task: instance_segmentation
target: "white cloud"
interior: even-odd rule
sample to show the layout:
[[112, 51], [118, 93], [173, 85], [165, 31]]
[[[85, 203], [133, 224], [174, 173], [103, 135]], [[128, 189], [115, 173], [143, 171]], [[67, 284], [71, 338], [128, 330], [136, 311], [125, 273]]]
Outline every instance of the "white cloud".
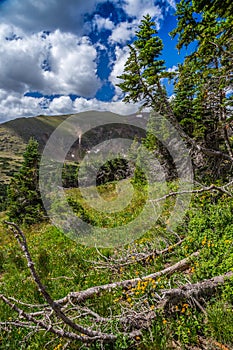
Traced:
[[[0, 103], [1, 107], [0, 112], [0, 123], [13, 119], [23, 117], [29, 117], [39, 115], [56, 115], [77, 113], [90, 110], [109, 111], [119, 114], [126, 115], [137, 112], [139, 106], [134, 104], [126, 104], [121, 101], [103, 102], [96, 99], [86, 99], [82, 97], [76, 98], [73, 102], [69, 96], [62, 96], [55, 98], [51, 101], [43, 97], [41, 98], [37, 98], [26, 96], [22, 96], [16, 93], [15, 94], [7, 95], [5, 91], [0, 90]], [[46, 109], [42, 108], [46, 106]]]
[[178, 67], [175, 65], [174, 65], [166, 70], [169, 72], [178, 72]]
[[71, 112], [68, 112], [73, 110], [73, 105], [72, 101], [69, 96], [60, 96], [62, 97], [54, 98], [52, 101], [49, 105], [49, 109], [51, 114], [64, 114], [69, 113]]
[[[1, 43], [0, 48], [0, 88], [10, 91], [24, 92], [29, 86], [33, 85], [35, 89], [40, 89], [43, 85], [43, 78], [42, 71], [40, 68], [40, 63], [45, 57], [43, 53], [46, 49], [45, 45], [39, 37], [39, 35], [33, 35], [22, 38], [22, 32], [11, 26], [8, 27], [4, 25], [0, 25], [0, 39]], [[8, 40], [4, 38], [10, 38], [14, 35], [22, 39], [14, 40]]]
[[139, 23], [140, 21], [144, 15], [149, 14], [151, 17], [156, 19], [156, 23], [158, 27], [158, 20], [163, 18], [162, 11], [160, 6], [156, 5], [154, 0], [128, 0], [124, 3], [123, 7], [125, 11], [129, 16], [137, 18], [137, 19]]
[[18, 93], [14, 93], [10, 94], [2, 89], [0, 91], [0, 123], [13, 119], [21, 117], [29, 117], [38, 115], [43, 114], [41, 106], [43, 104], [45, 105], [47, 101], [43, 98], [36, 98], [24, 96]]
[[114, 23], [108, 18], [104, 18], [99, 15], [95, 15], [93, 20], [92, 23], [95, 28], [99, 32], [103, 30], [112, 30], [114, 27]]
[[62, 33], [58, 30], [49, 35], [51, 46], [49, 60], [51, 67], [51, 71], [44, 72], [47, 91], [44, 91], [49, 94], [53, 93], [62, 94], [75, 94], [87, 97], [93, 97], [100, 86], [100, 82], [96, 74], [97, 72], [97, 66], [95, 61], [97, 57], [97, 53], [96, 49], [89, 41], [87, 37], [79, 38], [73, 34], [69, 33]]
[[176, 0], [166, 0], [170, 7], [174, 9], [176, 9]]
[[8, 0], [0, 5], [1, 15], [1, 23], [12, 23], [17, 26], [21, 27], [25, 31], [32, 32], [38, 32], [44, 30], [54, 31], [59, 28], [62, 31], [74, 32], [75, 33], [83, 31], [84, 17], [84, 13], [91, 13], [96, 9], [96, 4], [102, 2], [101, 0], [58, 0], [60, 1], [54, 0]]
[[125, 104], [125, 103], [121, 101], [103, 102], [96, 99], [87, 100], [83, 98], [78, 98], [74, 101], [74, 105], [76, 112], [80, 112], [89, 110], [110, 111], [119, 114], [126, 115], [135, 113], [138, 109], [138, 106], [134, 104]]
[[[0, 25], [0, 38], [1, 42], [0, 49], [0, 88], [8, 91], [24, 93], [28, 91], [38, 91], [44, 94], [74, 94], [81, 95], [85, 97], [93, 97], [100, 86], [100, 82], [96, 74], [97, 65], [95, 61], [97, 56], [96, 48], [92, 45], [86, 37], [81, 38], [71, 33], [65, 33], [57, 30], [49, 35], [45, 36], [41, 33], [33, 34], [26, 34], [17, 28], [10, 26]], [[48, 63], [49, 70], [43, 70], [43, 64]], [[13, 35], [21, 38], [17, 40], [9, 40]]]
[[122, 81], [116, 76], [120, 76], [123, 73], [125, 64], [129, 53], [129, 48], [127, 47], [121, 48], [118, 46], [116, 46], [115, 50], [116, 60], [114, 63], [112, 71], [110, 75], [109, 79], [115, 88], [115, 95], [114, 100], [118, 100], [121, 95], [122, 97], [122, 90], [118, 87], [115, 85], [118, 84]]
[[138, 23], [137, 21], [133, 21], [132, 23], [126, 22], [122, 22], [117, 25], [112, 32], [111, 36], [109, 38], [109, 42], [112, 43], [119, 43], [124, 44], [128, 42], [135, 34], [135, 30], [137, 29]]

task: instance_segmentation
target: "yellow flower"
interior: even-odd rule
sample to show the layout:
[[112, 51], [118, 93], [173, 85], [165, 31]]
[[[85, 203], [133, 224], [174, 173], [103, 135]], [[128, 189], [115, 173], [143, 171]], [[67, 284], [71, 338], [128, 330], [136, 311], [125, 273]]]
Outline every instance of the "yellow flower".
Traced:
[[154, 310], [155, 308], [154, 304], [153, 306], [152, 304], [150, 307], [151, 310]]
[[206, 243], [206, 237], [204, 237], [204, 239], [202, 241], [202, 245], [205, 245]]
[[167, 320], [165, 319], [164, 318], [162, 322], [164, 323], [162, 324], [165, 324], [167, 323]]

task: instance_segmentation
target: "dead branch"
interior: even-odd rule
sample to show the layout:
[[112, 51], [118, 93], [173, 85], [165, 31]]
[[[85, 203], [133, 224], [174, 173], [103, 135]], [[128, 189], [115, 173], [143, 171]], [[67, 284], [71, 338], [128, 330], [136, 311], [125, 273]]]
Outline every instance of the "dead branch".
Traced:
[[[111, 341], [115, 340], [115, 336], [110, 334], [106, 334], [91, 330], [90, 328], [86, 328], [78, 324], [73, 322], [70, 318], [66, 316], [62, 310], [60, 305], [55, 301], [54, 301], [41, 282], [36, 270], [29, 251], [28, 248], [25, 235], [18, 226], [14, 223], [5, 221], [7, 225], [11, 226], [13, 232], [25, 256], [28, 263], [28, 267], [31, 273], [32, 277], [38, 288], [38, 289], [42, 294], [44, 298], [50, 306], [57, 316], [59, 318], [67, 325], [73, 329], [81, 333], [86, 335], [88, 341], [92, 340], [101, 339], [105, 341]], [[30, 321], [34, 322], [36, 320], [32, 316], [27, 314], [22, 310], [17, 307], [2, 295], [0, 296], [2, 300], [10, 306], [17, 312], [22, 315]], [[44, 327], [43, 323], [38, 325]]]
[[150, 279], [155, 280], [162, 276], [169, 276], [176, 272], [184, 271], [190, 266], [191, 260], [199, 255], [199, 252], [195, 252], [189, 256], [190, 257], [185, 258], [173, 265], [155, 273], [141, 277], [111, 283], [103, 285], [92, 287], [82, 291], [78, 292], [71, 292], [64, 298], [55, 301], [57, 304], [62, 305], [66, 303], [70, 300], [77, 303], [83, 302], [94, 295], [98, 295], [103, 291], [107, 291], [109, 292], [114, 289], [118, 288], [133, 287], [140, 281], [144, 281]]
[[228, 186], [217, 186], [213, 184], [212, 184], [208, 187], [204, 187], [200, 189], [190, 190], [179, 191], [175, 192], [171, 192], [167, 194], [162, 197], [155, 199], [151, 200], [151, 202], [158, 202], [166, 199], [170, 197], [173, 197], [178, 195], [187, 194], [199, 194], [204, 192], [213, 191], [218, 191], [230, 197], [233, 197], [233, 194], [224, 188]]
[[116, 258], [112, 257], [107, 258], [104, 256], [105, 261], [91, 261], [92, 264], [96, 265], [96, 268], [104, 268], [118, 271], [119, 269], [135, 263], [144, 263], [158, 256], [161, 256], [171, 252], [177, 247], [181, 245], [185, 240], [186, 239], [182, 239], [175, 243], [170, 245], [166, 248], [161, 250], [153, 249], [148, 252], [138, 252], [138, 251], [131, 253], [124, 252], [124, 256], [119, 259], [114, 259]]
[[233, 271], [226, 272], [226, 274], [214, 277], [210, 279], [206, 280], [193, 284], [187, 284], [177, 288], [166, 290], [161, 291], [164, 300], [162, 303], [162, 307], [166, 309], [166, 305], [174, 305], [178, 304], [181, 300], [185, 300], [189, 299], [194, 298], [199, 301], [201, 297], [211, 296], [215, 292], [220, 285], [224, 284], [225, 281], [233, 276]]

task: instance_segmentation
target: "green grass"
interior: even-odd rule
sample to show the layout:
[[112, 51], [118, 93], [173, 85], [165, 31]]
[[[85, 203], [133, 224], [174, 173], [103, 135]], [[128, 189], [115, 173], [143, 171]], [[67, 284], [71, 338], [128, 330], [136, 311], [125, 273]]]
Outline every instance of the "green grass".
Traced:
[[[102, 259], [96, 249], [75, 243], [56, 228], [47, 223], [37, 225], [24, 229], [31, 253], [42, 280], [54, 299], [64, 297], [68, 292], [81, 290], [97, 285], [150, 274], [178, 261], [199, 249], [201, 255], [193, 261], [189, 270], [184, 273], [177, 273], [169, 278], [163, 277], [157, 280], [155, 284], [150, 281], [138, 284], [134, 289], [117, 289], [110, 292], [106, 292], [87, 301], [87, 305], [104, 317], [120, 314], [120, 306], [137, 310], [139, 298], [145, 300], [145, 304], [153, 310], [155, 304], [153, 295], [161, 289], [172, 288], [190, 282], [195, 282], [233, 270], [233, 200], [228, 198], [207, 193], [193, 198], [190, 209], [177, 231], [181, 238], [185, 238], [183, 245], [166, 255], [152, 258], [142, 263], [137, 262], [117, 270], [100, 269], [96, 270], [91, 262]], [[119, 338], [113, 349], [138, 349], [142, 350], [157, 349], [172, 349], [172, 341], [181, 349], [193, 347], [202, 349], [200, 339], [205, 339], [210, 349], [212, 345], [217, 349], [222, 345], [229, 349], [233, 348], [232, 334], [233, 330], [232, 308], [233, 304], [233, 280], [231, 280], [213, 296], [202, 300], [202, 307], [207, 310], [205, 315], [191, 300], [179, 303], [169, 311], [160, 310], [149, 331], [144, 330], [143, 335], [131, 340], [122, 337], [121, 327], [117, 321], [107, 324], [105, 331], [119, 333]], [[0, 273], [1, 293], [32, 303], [43, 302], [42, 295], [38, 292], [27, 268], [25, 260], [11, 232], [1, 222], [0, 227]], [[151, 248], [164, 248], [165, 242], [174, 243], [177, 237], [166, 231], [164, 224], [173, 205], [173, 200], [169, 200], [164, 205], [162, 216], [159, 221], [132, 244], [127, 244], [122, 252], [115, 249], [100, 249], [101, 254], [106, 257], [114, 255], [119, 258], [130, 252], [141, 251]], [[60, 344], [64, 345], [64, 341], [42, 333], [30, 336], [25, 343], [27, 331], [13, 327], [10, 331], [0, 333], [0, 349], [43, 349], [48, 342], [53, 340], [49, 348], [54, 349]], [[125, 221], [125, 212], [123, 211], [112, 219], [109, 213], [107, 219], [83, 203], [85, 203], [78, 189], [67, 190], [67, 196], [71, 197], [78, 215], [84, 215], [93, 223], [102, 225], [104, 220], [111, 227]], [[143, 206], [146, 199], [146, 192], [136, 190], [134, 199], [128, 209], [131, 215], [136, 215], [135, 207]], [[110, 202], [117, 197], [115, 183], [99, 187], [99, 193]], [[8, 320], [17, 316], [9, 308], [0, 302], [0, 320]], [[78, 349], [82, 344], [74, 343], [68, 349]], [[101, 349], [97, 344], [83, 349]], [[107, 344], [104, 349], [112, 349]], [[4, 212], [0, 217], [4, 220]]]

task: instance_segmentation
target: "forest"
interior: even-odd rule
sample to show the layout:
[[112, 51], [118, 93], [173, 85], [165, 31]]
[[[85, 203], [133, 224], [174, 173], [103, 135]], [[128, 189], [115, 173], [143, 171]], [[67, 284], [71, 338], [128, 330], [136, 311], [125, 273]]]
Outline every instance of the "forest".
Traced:
[[[233, 3], [229, 0], [181, 0], [177, 5], [176, 15], [177, 25], [170, 34], [172, 38], [178, 38], [177, 51], [187, 48], [189, 53], [175, 71], [169, 71], [162, 59], [163, 42], [159, 37], [153, 20], [150, 15], [144, 16], [135, 35], [135, 40], [129, 46], [129, 53], [118, 86], [122, 91], [125, 103], [140, 103], [140, 114], [148, 116], [146, 134], [132, 140], [128, 161], [119, 156], [106, 162], [98, 172], [96, 190], [109, 207], [119, 194], [119, 183], [123, 193], [121, 199], [128, 196], [128, 188], [134, 188], [131, 200], [124, 209], [117, 212], [99, 211], [85, 202], [83, 191], [79, 186], [79, 175], [84, 171], [77, 162], [67, 160], [62, 167], [62, 183], [65, 199], [77, 217], [92, 227], [122, 232], [125, 243], [109, 246], [101, 246], [97, 236], [84, 237], [88, 243], [77, 241], [51, 222], [42, 197], [40, 184], [41, 152], [38, 141], [30, 137], [19, 169], [12, 175], [9, 183], [1, 187], [0, 238], [0, 349], [107, 349], [169, 350], [176, 349], [233, 350], [233, 113]], [[145, 221], [150, 222], [151, 211], [143, 217], [144, 209], [150, 203], [159, 213], [158, 219], [147, 228]], [[52, 211], [63, 220], [67, 220], [62, 215], [62, 201], [58, 198], [52, 202]], [[124, 239], [128, 236], [127, 226], [135, 220], [138, 232], [132, 240]], [[153, 183], [149, 183], [145, 162], [149, 153], [151, 158]], [[169, 97], [166, 87], [168, 83], [174, 85], [174, 93]], [[158, 175], [161, 168], [165, 174], [162, 180]], [[88, 193], [95, 193], [91, 186]], [[157, 196], [151, 200], [151, 193]]]

